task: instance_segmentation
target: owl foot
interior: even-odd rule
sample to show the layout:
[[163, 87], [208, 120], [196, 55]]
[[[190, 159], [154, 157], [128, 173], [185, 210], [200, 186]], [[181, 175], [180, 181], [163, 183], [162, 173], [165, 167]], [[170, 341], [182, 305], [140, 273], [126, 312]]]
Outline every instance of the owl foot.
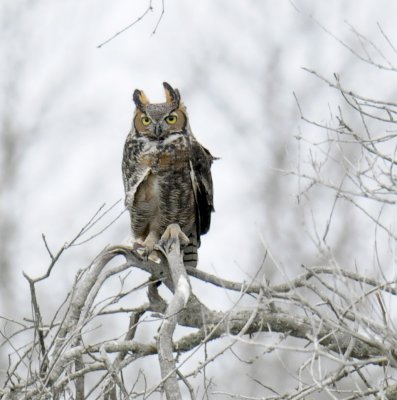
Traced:
[[139, 242], [134, 242], [132, 248], [134, 253], [138, 254], [141, 258], [147, 258], [147, 250], [143, 244]]
[[163, 248], [167, 252], [169, 252], [177, 242], [179, 239], [180, 246], [182, 247], [186, 246], [189, 242], [189, 238], [182, 231], [178, 224], [170, 224], [166, 229], [163, 234], [159, 242], [159, 246]]
[[154, 250], [149, 254], [148, 258], [149, 260], [157, 264], [160, 264], [161, 262], [161, 258], [159, 256], [157, 251], [155, 250]]
[[153, 250], [154, 244], [151, 243], [151, 239], [146, 242], [146, 239], [144, 242], [138, 241], [134, 242], [133, 247], [133, 251], [137, 254], [144, 260], [149, 260], [157, 264], [161, 264], [161, 259], [158, 252], [159, 251]]

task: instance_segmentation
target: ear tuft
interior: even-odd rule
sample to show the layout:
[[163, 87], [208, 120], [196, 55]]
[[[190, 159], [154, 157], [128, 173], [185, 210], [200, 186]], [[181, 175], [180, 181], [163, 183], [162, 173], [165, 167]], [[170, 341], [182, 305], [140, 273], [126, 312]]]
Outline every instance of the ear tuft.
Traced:
[[177, 108], [179, 106], [180, 100], [180, 94], [178, 90], [179, 89], [173, 89], [167, 82], [163, 82], [163, 86], [165, 91], [166, 101], [166, 102], [171, 104], [174, 108]]
[[149, 100], [143, 91], [136, 89], [133, 94], [133, 100], [137, 108], [143, 110], [148, 103], [149, 105]]

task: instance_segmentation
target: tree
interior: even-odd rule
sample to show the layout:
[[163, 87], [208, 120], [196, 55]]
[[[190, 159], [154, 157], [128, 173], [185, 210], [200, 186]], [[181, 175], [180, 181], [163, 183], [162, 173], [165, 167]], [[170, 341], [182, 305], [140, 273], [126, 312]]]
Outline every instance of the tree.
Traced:
[[[28, 331], [31, 341], [13, 350], [5, 384], [1, 392], [2, 398], [76, 398], [80, 399], [102, 395], [108, 399], [131, 398], [145, 398], [156, 392], [165, 392], [168, 399], [181, 398], [177, 381], [186, 386], [191, 398], [198, 398], [197, 388], [188, 381], [205, 370], [206, 364], [219, 362], [218, 358], [240, 341], [258, 347], [258, 356], [264, 357], [278, 349], [303, 353], [307, 359], [298, 370], [299, 384], [293, 394], [279, 394], [263, 380], [264, 398], [304, 398], [323, 391], [334, 397], [343, 394], [345, 398], [363, 398], [371, 395], [389, 399], [396, 398], [397, 388], [390, 375], [396, 364], [395, 329], [385, 298], [397, 294], [394, 282], [380, 281], [334, 266], [305, 267], [301, 275], [280, 285], [270, 285], [265, 282], [231, 282], [193, 268], [184, 268], [179, 248], [179, 238], [175, 237], [176, 243], [164, 251], [166, 258], [161, 265], [139, 260], [128, 247], [116, 246], [105, 249], [90, 266], [78, 272], [74, 286], [49, 323], [43, 322], [36, 292], [36, 284], [50, 277], [51, 270], [63, 252], [83, 234], [84, 230], [54, 256], [49, 249], [51, 263], [45, 275], [35, 279], [29, 278], [33, 310], [33, 320], [24, 322], [9, 321], [18, 328], [2, 342], [11, 348], [16, 337]], [[250, 296], [254, 297], [254, 306], [244, 309], [233, 308], [227, 312], [216, 311], [205, 306], [191, 291], [188, 275], [216, 286], [221, 290], [238, 291], [242, 297]], [[163, 379], [154, 385], [138, 390], [139, 374], [131, 378], [127, 368], [141, 358], [157, 355]], [[95, 342], [90, 339], [90, 333], [104, 316], [113, 317], [118, 314], [129, 314], [129, 325], [120, 331], [111, 331], [109, 336]], [[154, 313], [162, 320], [156, 341], [144, 343], [135, 339], [136, 332], [144, 322], [143, 316], [148, 313]], [[226, 336], [230, 340], [219, 352], [209, 355], [188, 372], [183, 371], [188, 360], [208, 343]], [[148, 287], [148, 302], [133, 308], [120, 306], [122, 298]], [[138, 267], [151, 275], [147, 283], [131, 289], [127, 288], [127, 282], [133, 275], [124, 272]], [[100, 293], [107, 281], [116, 276], [120, 277], [120, 291], [100, 301]], [[176, 324], [196, 329], [193, 333], [186, 334], [176, 341], [171, 341]], [[160, 281], [174, 293], [168, 304], [158, 293], [157, 286]], [[373, 377], [375, 367], [383, 374], [384, 380], [373, 382], [367, 375], [369, 371]], [[109, 267], [109, 262], [118, 255], [122, 255], [126, 262]], [[263, 333], [271, 333], [272, 344], [264, 342]], [[375, 298], [372, 313], [368, 312], [367, 302]], [[379, 322], [376, 314], [382, 314]]]
[[[337, 74], [333, 79], [323, 78], [316, 71], [310, 71], [339, 93], [345, 102], [332, 113], [332, 122], [325, 124], [310, 120], [298, 100], [301, 118], [309, 123], [307, 136], [302, 134], [297, 137], [302, 157], [297, 170], [292, 172], [300, 183], [299, 201], [311, 205], [326, 198], [332, 205], [323, 224], [324, 212], [313, 214], [313, 240], [324, 261], [321, 265], [303, 265], [301, 274], [283, 279], [282, 283], [274, 284], [261, 275], [261, 270], [248, 282], [226, 280], [197, 269], [185, 269], [180, 261], [178, 238], [174, 247], [164, 249], [165, 257], [160, 265], [143, 261], [135, 256], [128, 247], [119, 245], [105, 248], [88, 267], [79, 271], [66, 299], [54, 299], [60, 307], [51, 315], [43, 315], [39, 293], [51, 284], [52, 273], [65, 252], [86, 240], [86, 236], [103, 214], [95, 215], [76, 236], [54, 254], [43, 238], [50, 257], [50, 265], [42, 276], [35, 278], [26, 275], [31, 293], [32, 319], [23, 321], [9, 320], [2, 331], [2, 346], [10, 353], [6, 380], [0, 395], [4, 398], [147, 398], [162, 392], [169, 398], [192, 398], [222, 396], [226, 398], [250, 398], [243, 385], [245, 369], [257, 364], [258, 375], [251, 378], [261, 389], [261, 398], [275, 399], [336, 398], [366, 398], [397, 399], [396, 372], [396, 331], [393, 308], [397, 291], [395, 278], [389, 265], [394, 265], [395, 233], [394, 221], [395, 195], [395, 117], [397, 104], [388, 100], [379, 100], [362, 95], [346, 86]], [[366, 218], [374, 246], [362, 254], [373, 270], [367, 271], [358, 260], [356, 265], [345, 265], [334, 253], [332, 235], [339, 234], [346, 227], [336, 218], [340, 206], [352, 218]], [[194, 286], [198, 280], [219, 290], [238, 293], [236, 303], [227, 311], [218, 311], [215, 304], [206, 305], [205, 292], [195, 295]], [[357, 33], [357, 37], [364, 41], [366, 52], [355, 55], [370, 66], [395, 74], [395, 67], [379, 48]], [[218, 387], [212, 365], [222, 374], [224, 353], [234, 354], [239, 360], [239, 370], [235, 372], [238, 391], [233, 381], [226, 387]], [[276, 356], [284, 363], [286, 375], [293, 375], [295, 386], [277, 387], [268, 378], [267, 372]], [[142, 360], [147, 360], [153, 370], [157, 369], [161, 375], [153, 378], [137, 367]], [[142, 337], [146, 325], [153, 325], [158, 332]], [[251, 359], [240, 355], [239, 348], [250, 348]], [[392, 41], [380, 30], [391, 51], [395, 52]], [[269, 250], [266, 256], [277, 265], [276, 256]], [[111, 292], [115, 285], [108, 284], [118, 280], [118, 290]], [[384, 62], [374, 60], [371, 51], [381, 58]], [[358, 247], [349, 249], [354, 253], [361, 251]], [[285, 353], [289, 358], [285, 364]]]

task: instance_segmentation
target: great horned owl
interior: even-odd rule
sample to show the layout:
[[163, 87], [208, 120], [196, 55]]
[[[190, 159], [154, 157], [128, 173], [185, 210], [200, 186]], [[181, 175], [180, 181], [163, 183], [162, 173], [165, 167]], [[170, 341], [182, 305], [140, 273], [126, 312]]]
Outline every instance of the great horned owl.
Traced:
[[178, 224], [183, 232], [189, 239], [189, 244], [184, 249], [184, 265], [197, 266], [197, 249], [200, 245], [200, 236], [208, 232], [213, 210], [213, 187], [210, 169], [214, 156], [196, 140], [191, 130], [186, 108], [181, 101], [179, 92], [164, 81], [166, 103], [151, 104], [143, 91], [135, 90], [133, 99], [136, 106], [131, 130], [125, 142], [122, 166], [123, 177], [126, 196], [125, 200], [126, 206], [130, 213], [132, 229], [135, 241], [134, 247], [141, 256], [148, 257], [154, 261], [158, 260], [154, 247], [170, 224]]

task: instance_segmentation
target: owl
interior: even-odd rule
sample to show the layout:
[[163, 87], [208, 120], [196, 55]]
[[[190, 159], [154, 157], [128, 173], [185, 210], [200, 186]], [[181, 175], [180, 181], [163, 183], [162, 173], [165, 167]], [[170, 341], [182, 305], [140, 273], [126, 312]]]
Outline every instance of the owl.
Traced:
[[134, 90], [133, 98], [136, 107], [133, 118], [132, 128], [127, 137], [124, 147], [122, 169], [125, 192], [125, 204], [130, 214], [131, 226], [134, 239], [134, 248], [138, 254], [157, 262], [161, 262], [155, 248], [170, 224], [178, 224], [188, 242], [183, 251], [184, 266], [197, 266], [197, 249], [200, 245], [200, 237], [209, 231], [213, 209], [213, 186], [211, 174], [211, 166], [215, 157], [197, 141], [191, 130], [185, 105], [181, 101], [180, 92], [164, 82], [166, 102], [156, 104], [150, 102], [142, 90]]

